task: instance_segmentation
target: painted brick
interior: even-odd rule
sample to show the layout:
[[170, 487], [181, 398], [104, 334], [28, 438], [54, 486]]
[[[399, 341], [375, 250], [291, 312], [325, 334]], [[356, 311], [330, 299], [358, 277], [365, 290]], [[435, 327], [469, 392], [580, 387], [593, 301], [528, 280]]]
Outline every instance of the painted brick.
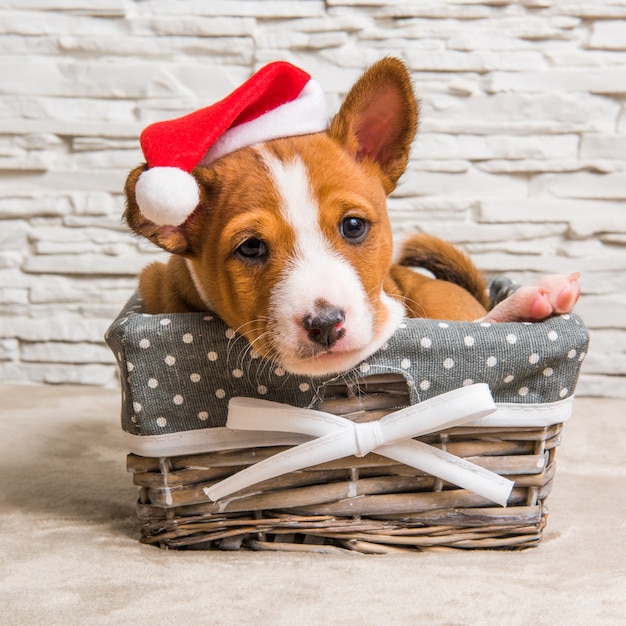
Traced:
[[0, 380], [27, 383], [68, 384], [95, 385], [112, 387], [117, 386], [117, 367], [113, 365], [95, 364], [47, 364], [25, 363], [21, 365], [13, 362], [9, 363], [0, 363]]
[[495, 174], [531, 174], [551, 172], [574, 172], [591, 168], [598, 171], [603, 169], [600, 162], [593, 162], [570, 159], [572, 160], [530, 159], [519, 159], [515, 160], [497, 159], [477, 163], [476, 166], [479, 170]]
[[71, 210], [71, 202], [70, 198], [51, 194], [27, 194], [23, 192], [20, 194], [11, 192], [2, 194], [0, 191], [0, 219], [9, 219], [18, 218], [25, 219], [36, 216], [62, 216]]
[[[335, 49], [325, 50], [319, 50], [319, 58], [329, 62], [331, 67], [345, 68], [353, 72], [354, 78], [349, 80], [351, 81], [335, 88], [337, 92], [344, 94], [346, 90], [346, 84], [348, 87], [364, 68], [374, 63], [382, 57], [390, 53], [392, 44], [386, 42], [385, 48], [381, 49], [348, 44], [341, 46], [340, 50]], [[338, 100], [336, 109], [338, 109], [340, 104]], [[331, 68], [330, 72], [335, 73]]]
[[296, 31], [306, 33], [322, 33], [339, 31], [342, 32], [358, 32], [360, 36], [368, 28], [374, 25], [374, 21], [367, 14], [355, 13], [345, 16], [328, 14], [318, 17], [303, 17], [295, 19], [287, 19], [269, 23], [264, 25], [263, 32], [286, 31]]
[[615, 67], [622, 68], [626, 63], [626, 52], [613, 51], [609, 52], [584, 50], [560, 50], [550, 50], [544, 51], [544, 55], [551, 65], [574, 68], [585, 68], [601, 70], [606, 67]]
[[510, 51], [495, 53], [488, 51], [466, 52], [457, 51], [431, 52], [422, 50], [416, 51], [408, 48], [405, 53], [409, 66], [416, 71], [422, 71], [485, 72], [495, 70], [513, 71], [533, 69], [538, 71], [548, 68], [542, 53], [531, 51]]
[[[468, 242], [464, 244], [464, 250], [473, 257], [482, 258], [481, 255], [485, 255], [503, 253], [516, 257], [523, 256], [559, 256], [564, 258], [568, 255], [563, 254], [557, 249], [558, 239], [551, 238], [546, 236], [541, 236], [534, 239], [526, 239], [513, 241]], [[576, 263], [571, 263], [572, 272]], [[533, 262], [529, 262], [531, 266]]]
[[618, 375], [622, 375], [626, 374], [626, 331], [616, 332], [611, 330], [595, 329], [593, 335], [593, 344], [585, 361], [585, 369], [588, 374], [602, 374], [605, 370], [606, 365], [605, 362], [609, 357], [614, 369], [614, 374]]
[[77, 215], [91, 215], [95, 216], [118, 215], [120, 206], [119, 198], [111, 194], [95, 191], [88, 193], [73, 193], [71, 196], [72, 199], [73, 213]]
[[85, 242], [97, 244], [124, 243], [130, 244], [134, 241], [132, 235], [126, 229], [124, 232], [114, 231], [104, 228], [90, 227], [73, 229], [54, 225], [46, 225], [38, 226], [34, 225], [31, 229], [29, 233], [30, 240], [36, 242], [49, 242], [63, 244], [70, 243]]
[[431, 172], [461, 173], [469, 171], [473, 164], [468, 160], [456, 160], [443, 158], [435, 159], [420, 158], [419, 160], [413, 160], [411, 165], [414, 171]]
[[21, 60], [8, 60], [0, 64], [3, 80], [0, 84], [0, 95], [17, 91], [29, 95], [34, 95], [42, 92], [53, 96], [115, 98], [174, 97], [188, 96], [192, 94], [217, 100], [243, 82], [249, 75], [249, 70], [233, 67], [227, 71], [222, 67], [209, 65], [205, 63], [175, 63], [161, 62], [157, 63], [141, 62], [124, 63], [122, 67], [118, 64], [89, 61], [42, 61], [36, 64]]
[[[34, 250], [37, 255], [55, 255], [53, 263], [55, 266], [58, 255], [70, 254], [74, 255], [81, 254], [88, 254], [96, 251], [100, 254], [112, 256], [120, 256], [126, 254], [132, 253], [132, 249], [127, 246], [119, 244], [113, 244], [95, 245], [88, 240], [70, 242], [58, 242], [42, 241], [34, 243]], [[74, 264], [82, 264], [82, 260], [75, 259]]]
[[599, 174], [587, 172], [579, 172], [564, 174], [547, 174], [535, 177], [531, 184], [531, 195], [553, 195], [559, 197], [610, 200], [626, 199], [626, 173]]
[[[265, 49], [259, 48], [255, 56], [257, 68], [265, 64], [281, 58], [302, 68], [313, 76], [323, 78], [324, 89], [330, 93], [345, 94], [360, 74], [362, 69], [367, 63], [367, 52], [363, 52], [361, 56], [361, 65], [345, 67], [328, 58], [330, 55], [314, 54], [307, 51], [295, 50], [287, 50]], [[330, 56], [336, 56], [336, 52], [334, 51]], [[375, 58], [381, 58], [378, 53]]]
[[347, 10], [348, 7], [359, 6], [372, 7], [373, 13], [377, 18], [409, 18], [414, 17], [437, 18], [444, 18], [473, 19], [490, 17], [490, 9], [484, 6], [465, 6], [455, 3], [444, 3], [437, 0], [426, 0], [418, 3], [413, 0], [402, 0], [391, 5], [389, 3], [378, 0], [327, 0], [327, 4], [331, 7], [337, 7], [337, 11]]
[[348, 34], [340, 32], [320, 33], [313, 34], [282, 30], [265, 33], [256, 37], [256, 42], [260, 47], [271, 48], [302, 48], [306, 49], [332, 47], [340, 46], [348, 41]]
[[4, 11], [0, 26], [0, 34], [7, 34], [23, 36], [32, 36], [55, 35], [70, 33], [92, 36], [101, 36], [114, 35], [118, 30], [115, 20], [96, 19], [92, 16], [84, 16], [58, 13], [46, 11], [35, 11], [27, 13], [15, 11]]
[[485, 87], [488, 92], [493, 93], [504, 91], [527, 92], [543, 92], [557, 90], [567, 92], [588, 92], [596, 94], [621, 94], [626, 93], [626, 72], [621, 68], [604, 68], [600, 70], [591, 72], [587, 69], [555, 69], [538, 72], [494, 72], [485, 79]]
[[7, 269], [11, 269], [16, 268], [20, 266], [25, 255], [23, 251], [19, 250], [0, 250], [0, 270]]
[[[34, 44], [24, 42], [22, 53], [32, 53], [34, 47], [39, 47], [41, 55], [52, 54], [60, 48], [63, 52], [74, 55], [87, 54], [96, 56], [129, 57], [149, 57], [170, 58], [174, 56], [191, 55], [207, 58], [217, 56], [226, 64], [250, 66], [253, 60], [254, 46], [251, 37], [223, 36], [161, 36], [157, 47], [153, 38], [148, 36], [136, 37], [100, 37], [96, 39], [88, 37], [63, 36], [56, 39], [50, 38], [48, 45], [50, 52], [45, 51], [46, 41], [36, 38]], [[13, 49], [13, 54], [20, 51]]]
[[624, 105], [621, 113], [619, 117], [617, 128], [617, 131], [621, 133], [626, 133], [626, 105]]
[[596, 48], [614, 50], [626, 50], [626, 22], [621, 21], [602, 21], [596, 22], [592, 25], [590, 38], [587, 45], [592, 48]]
[[575, 392], [579, 396], [603, 397], [626, 398], [626, 385], [623, 384], [623, 377], [617, 376], [593, 375], [585, 374], [584, 368]]
[[23, 288], [28, 289], [31, 285], [33, 279], [22, 272], [18, 262], [12, 267], [8, 267], [0, 268], [0, 289], [19, 289]]
[[624, 204], [620, 202], [596, 202], [587, 200], [546, 198], [518, 198], [506, 198], [488, 199], [481, 201], [480, 210], [481, 220], [497, 222], [516, 222], [521, 220], [529, 222], [569, 222], [572, 218], [587, 217], [602, 221], [611, 221], [618, 222], [626, 218]]
[[439, 133], [422, 133], [417, 141], [413, 155], [417, 158], [446, 159], [461, 158], [473, 160], [498, 159], [551, 159], [574, 158], [578, 153], [578, 137], [574, 135], [540, 136], [507, 136], [491, 134], [487, 136], [459, 135], [454, 135]]
[[520, 242], [528, 240], [539, 241], [543, 245], [542, 240], [552, 236], [560, 239], [567, 230], [567, 226], [562, 224], [553, 224], [549, 223], [533, 224], [518, 222], [511, 224], [480, 224], [464, 222], [460, 224], [447, 221], [426, 221], [417, 216], [413, 230], [419, 229], [456, 244], [469, 244], [473, 246], [484, 244], [496, 243], [507, 246], [512, 242]]
[[626, 134], [585, 134], [582, 138], [580, 153], [581, 158], [625, 159], [626, 153]]
[[131, 139], [98, 137], [91, 136], [83, 137], [73, 137], [71, 143], [72, 152], [84, 152], [112, 150], [134, 150], [138, 151], [139, 147], [136, 138]]
[[[97, 286], [75, 285], [64, 277], [49, 277], [45, 282], [41, 281], [37, 283], [31, 288], [26, 300], [34, 304], [77, 303], [87, 302], [98, 305], [104, 303], [118, 307], [130, 298], [136, 288], [136, 281], [134, 276], [125, 281], [119, 280], [115, 286], [107, 286], [106, 281], [100, 281]], [[24, 288], [23, 292], [28, 292]]]
[[368, 37], [376, 36], [383, 38], [391, 32], [407, 39], [421, 39], [425, 38], [444, 39], [448, 48], [463, 50], [516, 50], [533, 48], [532, 40], [540, 40], [544, 42], [551, 39], [572, 39], [575, 35], [569, 32], [580, 24], [580, 20], [572, 17], [555, 17], [503, 14], [496, 20], [490, 17], [485, 19], [473, 19], [470, 28], [466, 21], [461, 19], [451, 19], [449, 15], [439, 19], [432, 17], [406, 19], [391, 28], [382, 27], [377, 30], [370, 28], [366, 33]]
[[449, 194], [458, 195], [470, 195], [477, 196], [483, 193], [494, 194], [501, 193], [513, 196], [526, 195], [528, 187], [526, 181], [510, 176], [494, 176], [475, 170], [465, 173], [455, 174], [416, 172], [412, 171], [402, 179], [395, 193], [396, 197]]
[[29, 230], [28, 224], [21, 220], [3, 220], [0, 224], [0, 248], [5, 250], [10, 249], [22, 250], [26, 247]]
[[[22, 130], [15, 124], [33, 120], [48, 121], [53, 121], [56, 125], [50, 125], [50, 129], [68, 128], [64, 126], [57, 126], [58, 122], [75, 123], [81, 122], [106, 123], [120, 122], [131, 123], [136, 122], [136, 104], [131, 101], [75, 98], [70, 99], [58, 98], [47, 95], [24, 96], [21, 92], [20, 97], [0, 96], [0, 119], [12, 120], [14, 124], [13, 128], [14, 132]], [[31, 132], [28, 126], [25, 132]]]
[[222, 98], [264, 63], [284, 58], [306, 69], [324, 85], [331, 115], [363, 68], [388, 53], [408, 60], [421, 101], [421, 131], [408, 170], [388, 203], [393, 229], [399, 238], [420, 229], [459, 243], [488, 273], [504, 272], [525, 283], [545, 272], [583, 270], [583, 295], [579, 310], [592, 331], [592, 351], [578, 393], [626, 395], [624, 358], [626, 271], [626, 161], [623, 138], [626, 134], [624, 2], [535, 0], [479, 2], [348, 0], [188, 1], [130, 2], [119, 0], [4, 0], [0, 5], [0, 375], [4, 380], [115, 385], [116, 369], [101, 340], [111, 318], [135, 289], [137, 272], [150, 261], [166, 257], [154, 245], [131, 236], [121, 219], [124, 207], [122, 189], [128, 170], [142, 160], [137, 137], [148, 122], [180, 116]]
[[[613, 132], [621, 109], [620, 103], [606, 97], [579, 93], [575, 94], [554, 91], [534, 94], [502, 93], [487, 95], [481, 92], [464, 97], [448, 94], [428, 94], [423, 97], [422, 112], [423, 131], [434, 132], [489, 134], [493, 133], [524, 134], [529, 133], [546, 134], [579, 131], [600, 131]], [[416, 90], [420, 93], [420, 84], [416, 83]]]
[[587, 374], [583, 366], [583, 370], [578, 382], [576, 389], [576, 395], [581, 396], [600, 397], [607, 396], [615, 398], [626, 398], [626, 386], [617, 384], [614, 378], [603, 376], [596, 376], [592, 374]]
[[66, 363], [72, 363], [76, 364], [83, 363], [87, 364], [96, 363], [105, 363], [109, 364], [114, 363], [114, 358], [107, 346], [101, 344], [85, 343], [67, 343], [49, 341], [41, 343], [37, 342], [34, 343], [28, 342], [23, 345], [21, 352], [21, 359], [27, 362]]
[[0, 362], [5, 361], [17, 361], [19, 357], [19, 342], [14, 339], [0, 339]]
[[622, 233], [602, 233], [599, 237], [600, 240], [604, 242], [609, 244], [626, 245], [626, 234]]
[[[624, 267], [624, 258], [611, 259], [606, 257], [596, 258], [573, 259], [562, 256], [558, 252], [537, 254], [509, 254], [507, 250], [501, 250], [497, 252], [475, 253], [471, 257], [482, 270], [491, 274], [505, 273], [532, 272], [538, 275], [548, 273], [569, 274], [573, 272], [593, 273], [604, 271], [618, 271]], [[614, 313], [616, 313], [620, 306], [618, 297], [609, 296], [605, 298], [606, 303], [614, 304]], [[596, 320], [595, 326], [599, 325], [598, 320], [602, 319], [602, 310], [599, 305], [593, 309]], [[581, 302], [588, 302], [592, 296], [585, 295]], [[621, 321], [615, 327], [622, 327], [624, 323], [622, 312]], [[586, 309], [590, 308], [591, 304], [587, 304]], [[581, 313], [586, 323], [587, 318]], [[615, 315], [612, 320], [618, 319]]]
[[624, 308], [626, 305], [626, 297], [601, 296], [589, 295], [581, 300], [577, 307], [577, 313], [585, 320], [585, 324], [591, 329], [623, 328], [624, 320]]
[[239, 37], [252, 36], [255, 29], [255, 19], [251, 18], [227, 17], [217, 16], [209, 18], [191, 14], [183, 16], [169, 16], [143, 18], [139, 17], [133, 17], [129, 24], [131, 33], [135, 35], [146, 36], [154, 35], [160, 38], [181, 36], [190, 37]]
[[456, 218], [452, 217], [455, 222], [459, 220], [459, 213], [464, 218], [469, 211], [473, 210], [476, 203], [474, 199], [461, 196], [451, 196], [439, 197], [430, 195], [424, 196], [416, 195], [401, 195], [401, 191], [395, 191], [388, 200], [388, 206], [390, 213], [393, 217], [392, 222], [393, 226], [400, 228], [403, 224], [403, 215], [410, 219], [428, 220], [427, 213], [431, 211], [436, 214], [445, 214], [449, 217], [455, 214]]
[[126, 12], [126, 2], [123, 0], [91, 0], [88, 4], [81, 0], [3, 0], [2, 5], [3, 9], [33, 10], [54, 11], [64, 11], [76, 14], [111, 17], [118, 16], [124, 16]]
[[102, 275], [107, 276], [135, 276], [140, 268], [147, 264], [150, 260], [148, 254], [141, 256], [129, 252], [121, 256], [113, 256], [105, 254], [86, 253], [82, 254], [50, 254], [30, 256], [22, 266], [23, 272], [39, 274], [54, 274], [88, 276]]
[[[64, 205], [66, 192], [85, 192], [94, 191], [98, 193], [102, 192], [119, 193], [122, 188], [128, 172], [127, 170], [95, 170], [83, 172], [81, 176], [77, 176], [75, 171], [69, 170], [62, 171], [50, 170], [42, 174], [26, 172], [7, 180], [6, 178], [0, 179], [0, 198], [6, 194], [11, 198], [26, 196], [28, 205], [28, 194], [23, 193], [22, 189], [31, 189], [35, 192], [29, 195], [34, 196], [40, 190], [47, 194], [50, 208], [40, 211], [40, 215], [50, 215], [59, 210], [55, 205], [59, 202]], [[38, 206], [38, 200], [32, 203]]]
[[162, 15], [175, 15], [179, 14], [196, 15], [229, 16], [251, 16], [257, 18], [278, 18], [313, 17], [325, 15], [325, 3], [320, 0], [306, 0], [302, 1], [284, 0], [268, 0], [261, 2], [250, 0], [239, 0], [235, 2], [224, 0], [213, 0], [209, 2], [202, 0], [190, 0], [183, 2], [176, 0], [161, 0], [157, 3], [150, 3], [145, 8], [142, 2], [135, 7], [138, 13], [154, 13]]
[[622, 218], [619, 220], [597, 219], [593, 219], [593, 212], [584, 218], [579, 218], [573, 219], [570, 223], [570, 232], [572, 237], [580, 238], [593, 237], [591, 236], [600, 237], [604, 232], [611, 231], [626, 233], [626, 221]]
[[[612, 294], [617, 292], [626, 293], [626, 274], [608, 270], [594, 272], [593, 275], [586, 275], [582, 276], [581, 281], [585, 297], [588, 295], [603, 295]], [[610, 329], [609, 333], [615, 332], [617, 335], [616, 329]]]
[[3, 305], [19, 305], [28, 304], [29, 301], [27, 288], [6, 288], [0, 287], [0, 302]]
[[41, 158], [36, 156], [20, 155], [15, 155], [17, 156], [0, 157], [0, 170], [22, 172], [42, 172], [49, 169], [49, 160], [46, 158]]
[[34, 342], [61, 341], [70, 343], [79, 342], [100, 342], [106, 330], [110, 324], [110, 318], [104, 318], [99, 320], [87, 319], [74, 313], [66, 313], [63, 317], [53, 316], [49, 318], [33, 319], [21, 317], [9, 317], [3, 320], [3, 337], [19, 339], [24, 342]]
[[119, 215], [104, 216], [80, 215], [67, 215], [63, 217], [62, 223], [69, 228], [81, 228], [86, 227], [107, 228], [113, 231], [128, 233], [128, 228], [121, 218], [123, 211], [123, 202], [119, 202]]
[[68, 170], [74, 168], [85, 171], [110, 169], [130, 171], [132, 169], [143, 160], [141, 153], [135, 146], [135, 149], [123, 150], [110, 150], [82, 151], [68, 155], [63, 158], [57, 158], [54, 164], [54, 166]]
[[617, 0], [614, 2], [559, 2], [551, 10], [546, 12], [547, 14], [556, 13], [567, 15], [577, 16], [583, 18], [592, 19], [596, 18], [601, 19], [621, 18], [626, 17], [626, 7], [623, 3], [623, 0]]
[[[110, 320], [114, 319], [118, 314], [120, 310], [120, 303], [118, 302], [103, 303], [95, 302], [87, 302], [83, 301], [74, 306], [70, 307], [79, 313], [86, 319], [92, 319], [96, 324], [100, 324], [100, 320], [103, 318]], [[107, 328], [104, 328], [99, 340], [101, 341]], [[128, 298], [124, 298], [122, 304], [126, 302]]]

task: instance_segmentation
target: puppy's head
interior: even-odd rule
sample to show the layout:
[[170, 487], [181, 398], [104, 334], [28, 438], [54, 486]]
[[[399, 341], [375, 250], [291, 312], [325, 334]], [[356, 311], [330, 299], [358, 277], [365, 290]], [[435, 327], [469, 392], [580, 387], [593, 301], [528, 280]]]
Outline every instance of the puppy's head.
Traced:
[[235, 151], [206, 166], [197, 166], [193, 172], [200, 191], [199, 205], [184, 223], [176, 226], [158, 225], [145, 218], [137, 208], [135, 185], [146, 165], [130, 173], [126, 186], [127, 202], [126, 220], [134, 230], [168, 251], [184, 257], [189, 279], [205, 308], [215, 311], [227, 324], [245, 336], [256, 351], [294, 373], [317, 375], [335, 373], [351, 368], [381, 346], [393, 332], [403, 314], [403, 307], [385, 293], [383, 285], [391, 264], [392, 238], [385, 200], [404, 171], [417, 124], [417, 106], [407, 71], [399, 60], [385, 59], [368, 70], [353, 87], [326, 132], [274, 140]]

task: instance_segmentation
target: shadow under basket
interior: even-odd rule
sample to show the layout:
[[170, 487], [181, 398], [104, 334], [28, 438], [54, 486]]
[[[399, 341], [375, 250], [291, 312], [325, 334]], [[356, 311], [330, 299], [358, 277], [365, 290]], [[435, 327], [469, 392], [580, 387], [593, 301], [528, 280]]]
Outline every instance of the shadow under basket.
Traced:
[[539, 543], [548, 517], [546, 503], [556, 471], [555, 455], [564, 422], [570, 417], [577, 378], [588, 347], [588, 332], [574, 313], [538, 323], [487, 324], [407, 319], [383, 348], [351, 371], [340, 376], [313, 379], [289, 374], [255, 354], [243, 339], [212, 314], [144, 315], [137, 295], [130, 300], [107, 332], [106, 339], [118, 360], [122, 386], [122, 424], [129, 451], [127, 462], [139, 491], [137, 511], [141, 524], [141, 541], [166, 548], [282, 550], [377, 553], [454, 548], [523, 548]]

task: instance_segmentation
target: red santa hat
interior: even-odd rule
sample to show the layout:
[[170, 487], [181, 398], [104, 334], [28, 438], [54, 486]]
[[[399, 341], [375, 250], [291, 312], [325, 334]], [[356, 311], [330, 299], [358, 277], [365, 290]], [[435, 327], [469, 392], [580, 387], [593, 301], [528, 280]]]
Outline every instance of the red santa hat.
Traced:
[[145, 217], [158, 225], [181, 225], [199, 204], [199, 189], [191, 171], [199, 164], [208, 164], [239, 149], [277, 138], [307, 134], [324, 131], [327, 126], [325, 99], [321, 86], [304, 71], [282, 60], [265, 66], [231, 94], [219, 102], [180, 118], [150, 125], [141, 133], [140, 142], [149, 169], [142, 173], [136, 184], [135, 193], [138, 206]]

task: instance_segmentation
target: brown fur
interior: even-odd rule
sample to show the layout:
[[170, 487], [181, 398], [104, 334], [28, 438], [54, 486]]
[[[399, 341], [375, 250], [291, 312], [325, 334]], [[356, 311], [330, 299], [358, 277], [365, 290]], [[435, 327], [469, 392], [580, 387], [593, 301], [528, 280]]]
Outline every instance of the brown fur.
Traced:
[[[284, 163], [297, 156], [306, 165], [313, 197], [319, 202], [322, 230], [334, 248], [355, 267], [375, 313], [375, 323], [382, 328], [388, 311], [377, 299], [381, 289], [404, 304], [409, 316], [469, 320], [485, 315], [485, 283], [469, 259], [452, 246], [433, 237], [418, 235], [409, 240], [396, 266], [392, 264], [392, 236], [385, 200], [406, 168], [411, 144], [417, 129], [418, 107], [406, 67], [397, 59], [385, 59], [374, 66], [353, 86], [340, 110], [330, 124], [328, 132], [267, 142], [262, 149]], [[280, 215], [278, 194], [269, 182], [268, 173], [258, 150], [246, 147], [207, 166], [199, 166], [193, 172], [200, 189], [200, 204], [181, 226], [159, 226], [144, 218], [138, 208], [133, 190], [145, 164], [132, 171], [126, 183], [126, 219], [133, 231], [173, 254], [167, 264], [153, 263], [142, 272], [139, 286], [147, 313], [201, 311], [209, 306], [232, 327], [240, 329], [262, 354], [271, 354], [271, 343], [265, 341], [268, 297], [287, 263], [293, 233]], [[273, 253], [271, 264], [245, 264], [233, 253], [248, 237], [258, 237], [267, 242]], [[347, 213], [368, 220], [371, 232], [361, 245], [347, 244], [336, 226]], [[408, 268], [409, 264], [431, 270], [437, 278], [425, 277]]]
[[[425, 234], [411, 236], [405, 243], [400, 257], [390, 271], [390, 275], [405, 297], [405, 305], [409, 316], [437, 319], [464, 320], [469, 321], [484, 316], [489, 305], [487, 286], [484, 279], [467, 255], [452, 245], [435, 237]], [[424, 268], [434, 274], [435, 279], [415, 273], [410, 267]]]

